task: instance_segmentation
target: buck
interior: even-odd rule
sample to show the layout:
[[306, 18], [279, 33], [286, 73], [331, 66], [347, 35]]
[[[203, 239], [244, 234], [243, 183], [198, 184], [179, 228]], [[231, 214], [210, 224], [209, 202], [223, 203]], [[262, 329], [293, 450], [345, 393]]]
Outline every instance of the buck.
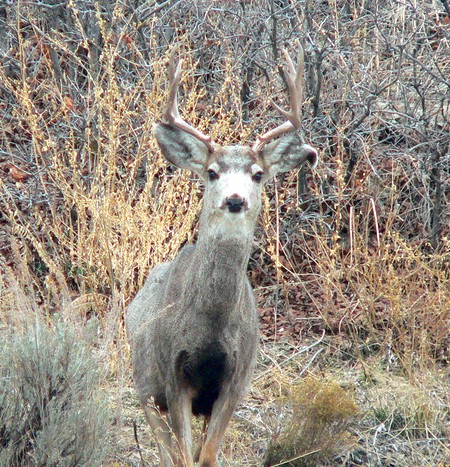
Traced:
[[[251, 382], [257, 352], [258, 336], [258, 319], [253, 292], [246, 273], [257, 219], [261, 206], [262, 185], [275, 174], [298, 168], [308, 161], [314, 168], [318, 158], [317, 151], [303, 142], [297, 131], [301, 125], [301, 108], [303, 93], [303, 49], [300, 54], [297, 68], [285, 51], [288, 67], [285, 73], [290, 99], [290, 111], [271, 103], [287, 119], [284, 123], [259, 137], [252, 146], [235, 145], [220, 147], [212, 139], [181, 119], [178, 109], [178, 90], [182, 75], [182, 60], [176, 65], [174, 48], [169, 65], [169, 97], [162, 119], [154, 128], [155, 137], [166, 160], [179, 168], [192, 171], [204, 181], [205, 189], [196, 245], [185, 245], [173, 261], [157, 265], [129, 306], [126, 317], [126, 323], [132, 350], [134, 382], [147, 420], [156, 439], [162, 466], [180, 465], [190, 467], [197, 461], [201, 467], [217, 466], [217, 455], [227, 426], [237, 405]], [[205, 416], [205, 421], [201, 445], [193, 456], [191, 424], [192, 414]]]

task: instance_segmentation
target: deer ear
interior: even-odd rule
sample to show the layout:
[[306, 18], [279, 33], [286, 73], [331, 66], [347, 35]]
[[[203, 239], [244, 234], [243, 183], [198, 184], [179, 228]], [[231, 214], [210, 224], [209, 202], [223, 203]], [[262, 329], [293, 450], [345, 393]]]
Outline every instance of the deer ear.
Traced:
[[318, 152], [313, 148], [307, 144], [302, 143], [295, 132], [291, 132], [265, 146], [261, 151], [265, 166], [266, 166], [267, 180], [280, 172], [286, 172], [301, 166], [307, 161], [313, 168], [317, 165], [318, 159]]
[[183, 130], [162, 122], [158, 122], [154, 128], [154, 134], [165, 159], [169, 162], [180, 168], [190, 170], [203, 177], [203, 173], [210, 154], [210, 149], [201, 141]]

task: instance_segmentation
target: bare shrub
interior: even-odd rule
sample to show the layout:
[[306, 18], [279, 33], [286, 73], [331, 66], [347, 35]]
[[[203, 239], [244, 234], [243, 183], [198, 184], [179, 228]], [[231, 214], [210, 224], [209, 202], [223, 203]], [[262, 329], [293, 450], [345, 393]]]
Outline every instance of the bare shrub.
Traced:
[[12, 335], [2, 331], [0, 354], [0, 465], [43, 465], [64, 466], [99, 465], [108, 450], [108, 429], [110, 425], [105, 395], [98, 390], [102, 375], [98, 364], [86, 342], [76, 337], [75, 330], [60, 321], [54, 329], [49, 328], [39, 319], [36, 324], [22, 335], [16, 330]]

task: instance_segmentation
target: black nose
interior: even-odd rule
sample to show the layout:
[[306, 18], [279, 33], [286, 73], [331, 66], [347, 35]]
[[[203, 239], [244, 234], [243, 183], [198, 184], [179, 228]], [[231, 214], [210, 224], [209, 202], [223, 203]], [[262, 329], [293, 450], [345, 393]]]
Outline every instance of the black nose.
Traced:
[[229, 212], [231, 212], [235, 213], [240, 212], [243, 208], [245, 203], [244, 199], [237, 195], [233, 195], [227, 198], [226, 199], [226, 204], [228, 208]]

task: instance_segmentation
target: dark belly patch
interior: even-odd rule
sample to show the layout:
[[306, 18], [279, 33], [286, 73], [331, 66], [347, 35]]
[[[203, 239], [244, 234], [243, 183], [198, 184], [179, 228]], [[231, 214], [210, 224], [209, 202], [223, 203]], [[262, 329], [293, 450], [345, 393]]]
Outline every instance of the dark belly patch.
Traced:
[[195, 390], [196, 394], [193, 400], [192, 407], [192, 411], [194, 415], [201, 415], [210, 416], [213, 405], [220, 393], [223, 383], [230, 375], [232, 366], [228, 355], [219, 343], [212, 343], [200, 349], [195, 349], [192, 353], [184, 350], [180, 352], [177, 358], [176, 365], [177, 376]]
[[168, 408], [167, 400], [165, 395], [163, 394], [159, 394], [154, 397], [154, 403], [158, 409], [162, 412], [167, 412]]

